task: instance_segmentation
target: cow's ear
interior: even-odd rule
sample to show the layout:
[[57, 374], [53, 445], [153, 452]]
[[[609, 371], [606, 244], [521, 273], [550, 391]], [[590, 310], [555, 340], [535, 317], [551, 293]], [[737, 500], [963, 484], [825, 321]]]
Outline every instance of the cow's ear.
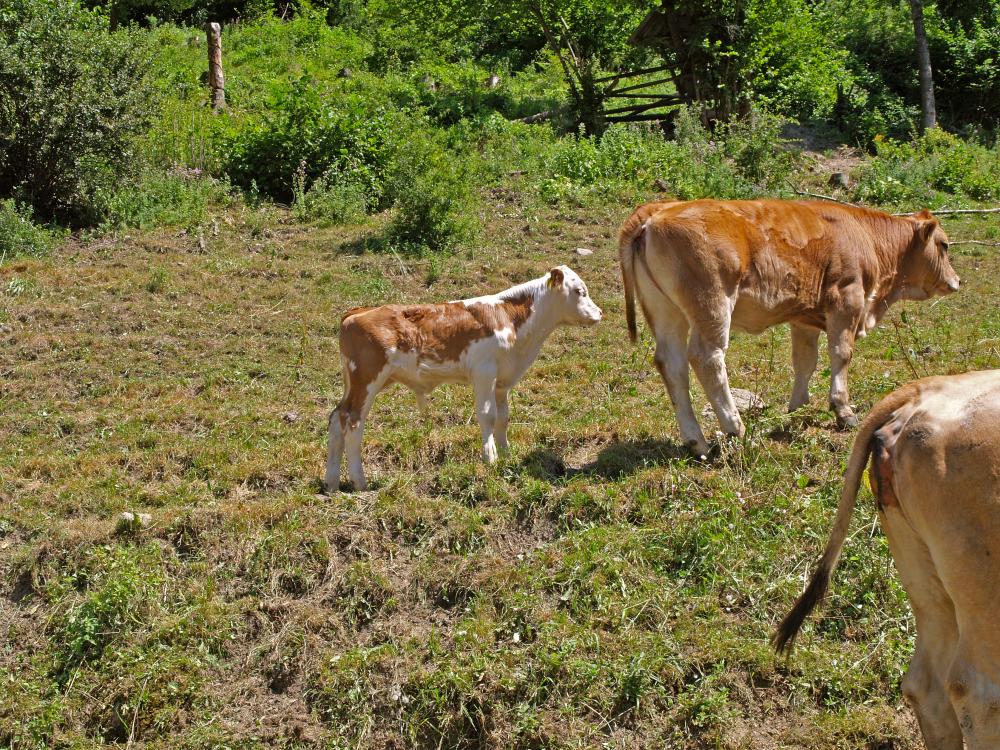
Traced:
[[564, 279], [564, 274], [561, 268], [555, 266], [549, 273], [549, 278], [547, 284], [550, 288], [560, 287], [563, 285]]
[[[917, 237], [921, 244], [926, 244], [931, 238], [935, 230], [939, 225], [937, 219], [931, 215], [927, 219], [917, 214], [915, 232]], [[925, 208], [925, 213], [929, 214]]]
[[936, 220], [933, 214], [929, 209], [925, 207], [921, 211], [914, 214], [914, 218], [921, 220]]

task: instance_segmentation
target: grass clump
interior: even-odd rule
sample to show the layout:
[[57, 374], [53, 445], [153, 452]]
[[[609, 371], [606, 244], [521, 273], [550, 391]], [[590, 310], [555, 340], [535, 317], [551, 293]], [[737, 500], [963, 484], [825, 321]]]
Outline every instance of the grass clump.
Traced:
[[47, 254], [58, 240], [60, 234], [37, 224], [33, 221], [33, 212], [30, 206], [18, 203], [11, 199], [2, 199], [0, 203], [0, 264], [5, 260], [21, 256], [38, 257]]

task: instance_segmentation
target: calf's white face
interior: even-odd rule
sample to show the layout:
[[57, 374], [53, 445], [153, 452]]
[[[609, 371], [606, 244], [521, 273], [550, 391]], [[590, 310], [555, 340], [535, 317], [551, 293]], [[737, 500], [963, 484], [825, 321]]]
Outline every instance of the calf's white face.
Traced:
[[602, 311], [589, 295], [586, 285], [580, 277], [573, 270], [566, 266], [559, 266], [550, 271], [547, 283], [547, 294], [551, 296], [560, 310], [563, 324], [571, 325], [592, 326], [599, 322], [602, 318]]

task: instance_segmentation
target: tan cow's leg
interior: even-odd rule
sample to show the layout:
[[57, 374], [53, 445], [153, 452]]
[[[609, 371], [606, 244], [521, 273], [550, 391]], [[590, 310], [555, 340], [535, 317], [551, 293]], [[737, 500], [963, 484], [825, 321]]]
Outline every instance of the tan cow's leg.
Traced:
[[730, 391], [724, 353], [728, 347], [728, 320], [724, 325], [718, 324], [693, 330], [688, 349], [689, 359], [712, 405], [724, 434], [740, 437], [744, 435], [744, 427]]
[[818, 340], [820, 331], [814, 328], [792, 324], [791, 330], [792, 355], [794, 374], [794, 383], [788, 410], [792, 412], [805, 405], [809, 402], [809, 393], [808, 388], [809, 382], [816, 368], [818, 357]]
[[507, 432], [509, 421], [509, 414], [508, 391], [505, 389], [497, 388], [495, 392], [496, 412], [496, 417], [493, 432], [495, 443], [500, 453], [506, 453], [509, 448]]
[[688, 322], [683, 312], [667, 298], [657, 300], [660, 314], [655, 318], [656, 347], [654, 360], [674, 407], [682, 439], [696, 455], [705, 455], [708, 451], [708, 445], [694, 412], [690, 396], [689, 367], [687, 357], [688, 335]]
[[838, 427], [845, 428], [858, 426], [858, 420], [850, 406], [848, 386], [848, 368], [853, 354], [854, 342], [854, 332], [857, 326], [858, 315], [853, 313], [842, 313], [829, 316], [827, 330], [828, 348], [831, 367], [830, 406], [836, 416]]
[[907, 673], [902, 682], [902, 690], [915, 712], [928, 750], [962, 750], [962, 731], [946, 689], [946, 678], [959, 639], [953, 604], [939, 578], [928, 548], [915, 533], [898, 505], [885, 506], [879, 515], [902, 583], [909, 596], [916, 622], [917, 636], [915, 651]]
[[995, 639], [983, 634], [996, 633], [996, 624], [994, 619], [981, 618], [979, 622], [971, 623], [974, 637], [961, 637], [947, 677], [946, 685], [966, 743], [967, 750], [994, 750], [1000, 747], [1000, 685], [997, 680], [997, 672], [1000, 667], [996, 662], [997, 655]]

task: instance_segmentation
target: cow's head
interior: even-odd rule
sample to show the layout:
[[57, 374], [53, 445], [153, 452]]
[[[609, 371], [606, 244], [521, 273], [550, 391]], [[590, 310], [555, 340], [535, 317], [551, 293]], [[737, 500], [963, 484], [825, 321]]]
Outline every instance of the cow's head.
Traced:
[[552, 269], [546, 277], [547, 294], [554, 300], [554, 306], [558, 311], [560, 322], [569, 325], [594, 325], [602, 319], [602, 311], [590, 297], [585, 283], [569, 266], [559, 266]]
[[951, 264], [948, 255], [949, 240], [937, 219], [929, 210], [925, 209], [912, 217], [914, 239], [904, 264], [905, 286], [901, 295], [905, 298], [918, 300], [959, 291], [960, 279]]

